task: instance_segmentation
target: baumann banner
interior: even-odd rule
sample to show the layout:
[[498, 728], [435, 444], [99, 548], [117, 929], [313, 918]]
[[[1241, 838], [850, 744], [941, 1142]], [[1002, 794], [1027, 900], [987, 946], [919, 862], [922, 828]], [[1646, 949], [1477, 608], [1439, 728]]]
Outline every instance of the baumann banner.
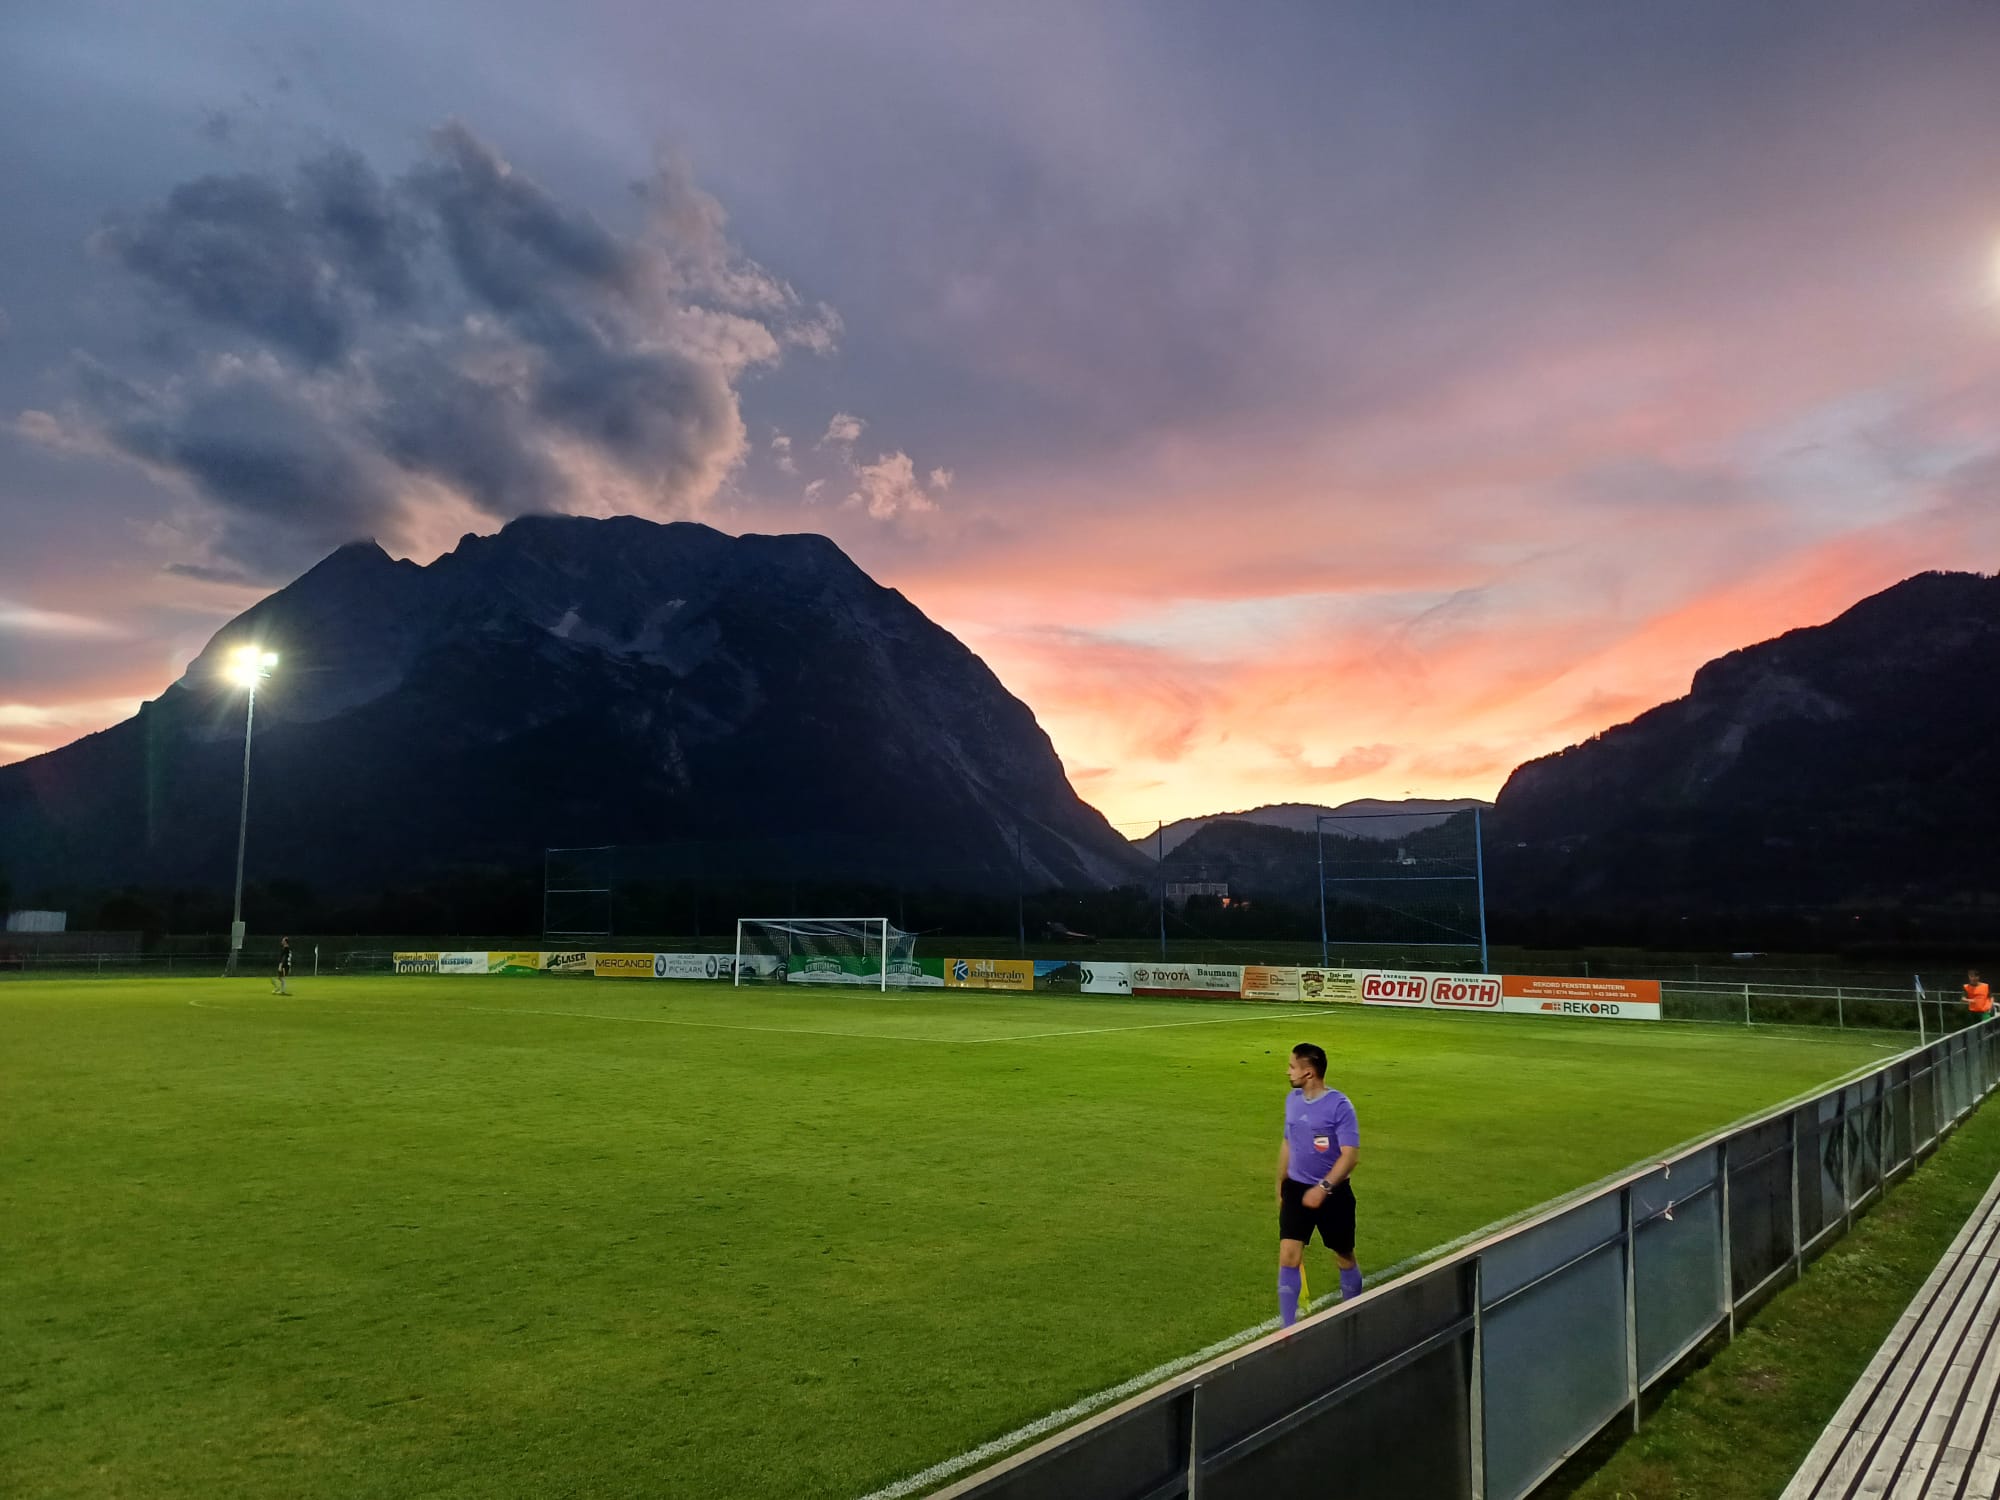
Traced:
[[1661, 1020], [1661, 987], [1656, 981], [1550, 976], [1509, 976], [1502, 976], [1503, 1008], [1509, 1014], [1537, 1014], [1590, 1019]]
[[1167, 995], [1180, 994], [1234, 998], [1240, 997], [1243, 978], [1242, 967], [1221, 965], [1140, 963], [1131, 967], [1131, 984], [1133, 994]]

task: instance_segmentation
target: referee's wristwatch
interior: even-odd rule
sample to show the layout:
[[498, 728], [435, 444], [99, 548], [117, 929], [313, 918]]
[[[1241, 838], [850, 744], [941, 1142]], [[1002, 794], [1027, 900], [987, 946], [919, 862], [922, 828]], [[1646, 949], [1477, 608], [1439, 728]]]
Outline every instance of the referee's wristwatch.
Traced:
[[1334, 1185], [1329, 1179], [1321, 1179], [1316, 1185], [1323, 1191], [1330, 1194]]

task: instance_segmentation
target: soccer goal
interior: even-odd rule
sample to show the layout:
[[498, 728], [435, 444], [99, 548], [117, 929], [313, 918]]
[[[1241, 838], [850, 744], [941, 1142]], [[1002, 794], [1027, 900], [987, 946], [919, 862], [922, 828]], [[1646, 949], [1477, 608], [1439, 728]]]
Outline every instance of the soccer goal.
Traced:
[[733, 983], [776, 981], [782, 983], [834, 984], [885, 989], [907, 986], [916, 971], [913, 935], [897, 929], [885, 918], [745, 918], [738, 919]]

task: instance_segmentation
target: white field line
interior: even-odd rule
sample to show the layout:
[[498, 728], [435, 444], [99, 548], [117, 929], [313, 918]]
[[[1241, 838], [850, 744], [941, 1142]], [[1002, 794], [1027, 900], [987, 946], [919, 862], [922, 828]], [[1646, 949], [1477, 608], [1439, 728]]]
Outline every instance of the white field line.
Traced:
[[[585, 1019], [772, 1034], [801, 1035], [852, 1040], [917, 1043], [931, 1045], [980, 1045], [1077, 1036], [1311, 1018], [1325, 1015], [1320, 1011], [1247, 1014], [1170, 1023], [1147, 1023], [1130, 1026], [1075, 1029], [1002, 1036], [976, 1037], [932, 1037], [709, 1022], [678, 1018], [523, 1008], [461, 1005], [447, 1008], [473, 1013]], [[199, 1008], [244, 1009], [191, 999], [186, 1004]], [[373, 1008], [407, 1009], [401, 1006], [377, 1002]], [[353, 1006], [356, 1002], [341, 1001], [341, 1007]]]

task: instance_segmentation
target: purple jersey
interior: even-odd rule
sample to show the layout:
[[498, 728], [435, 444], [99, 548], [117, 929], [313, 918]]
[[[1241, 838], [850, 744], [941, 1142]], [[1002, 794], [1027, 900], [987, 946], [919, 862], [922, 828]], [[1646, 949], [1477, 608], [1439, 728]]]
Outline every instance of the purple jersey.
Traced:
[[1320, 1182], [1336, 1163], [1341, 1148], [1359, 1146], [1358, 1121], [1350, 1100], [1337, 1090], [1329, 1089], [1309, 1102], [1301, 1089], [1293, 1089], [1286, 1098], [1284, 1137], [1290, 1148], [1287, 1176], [1305, 1185]]

